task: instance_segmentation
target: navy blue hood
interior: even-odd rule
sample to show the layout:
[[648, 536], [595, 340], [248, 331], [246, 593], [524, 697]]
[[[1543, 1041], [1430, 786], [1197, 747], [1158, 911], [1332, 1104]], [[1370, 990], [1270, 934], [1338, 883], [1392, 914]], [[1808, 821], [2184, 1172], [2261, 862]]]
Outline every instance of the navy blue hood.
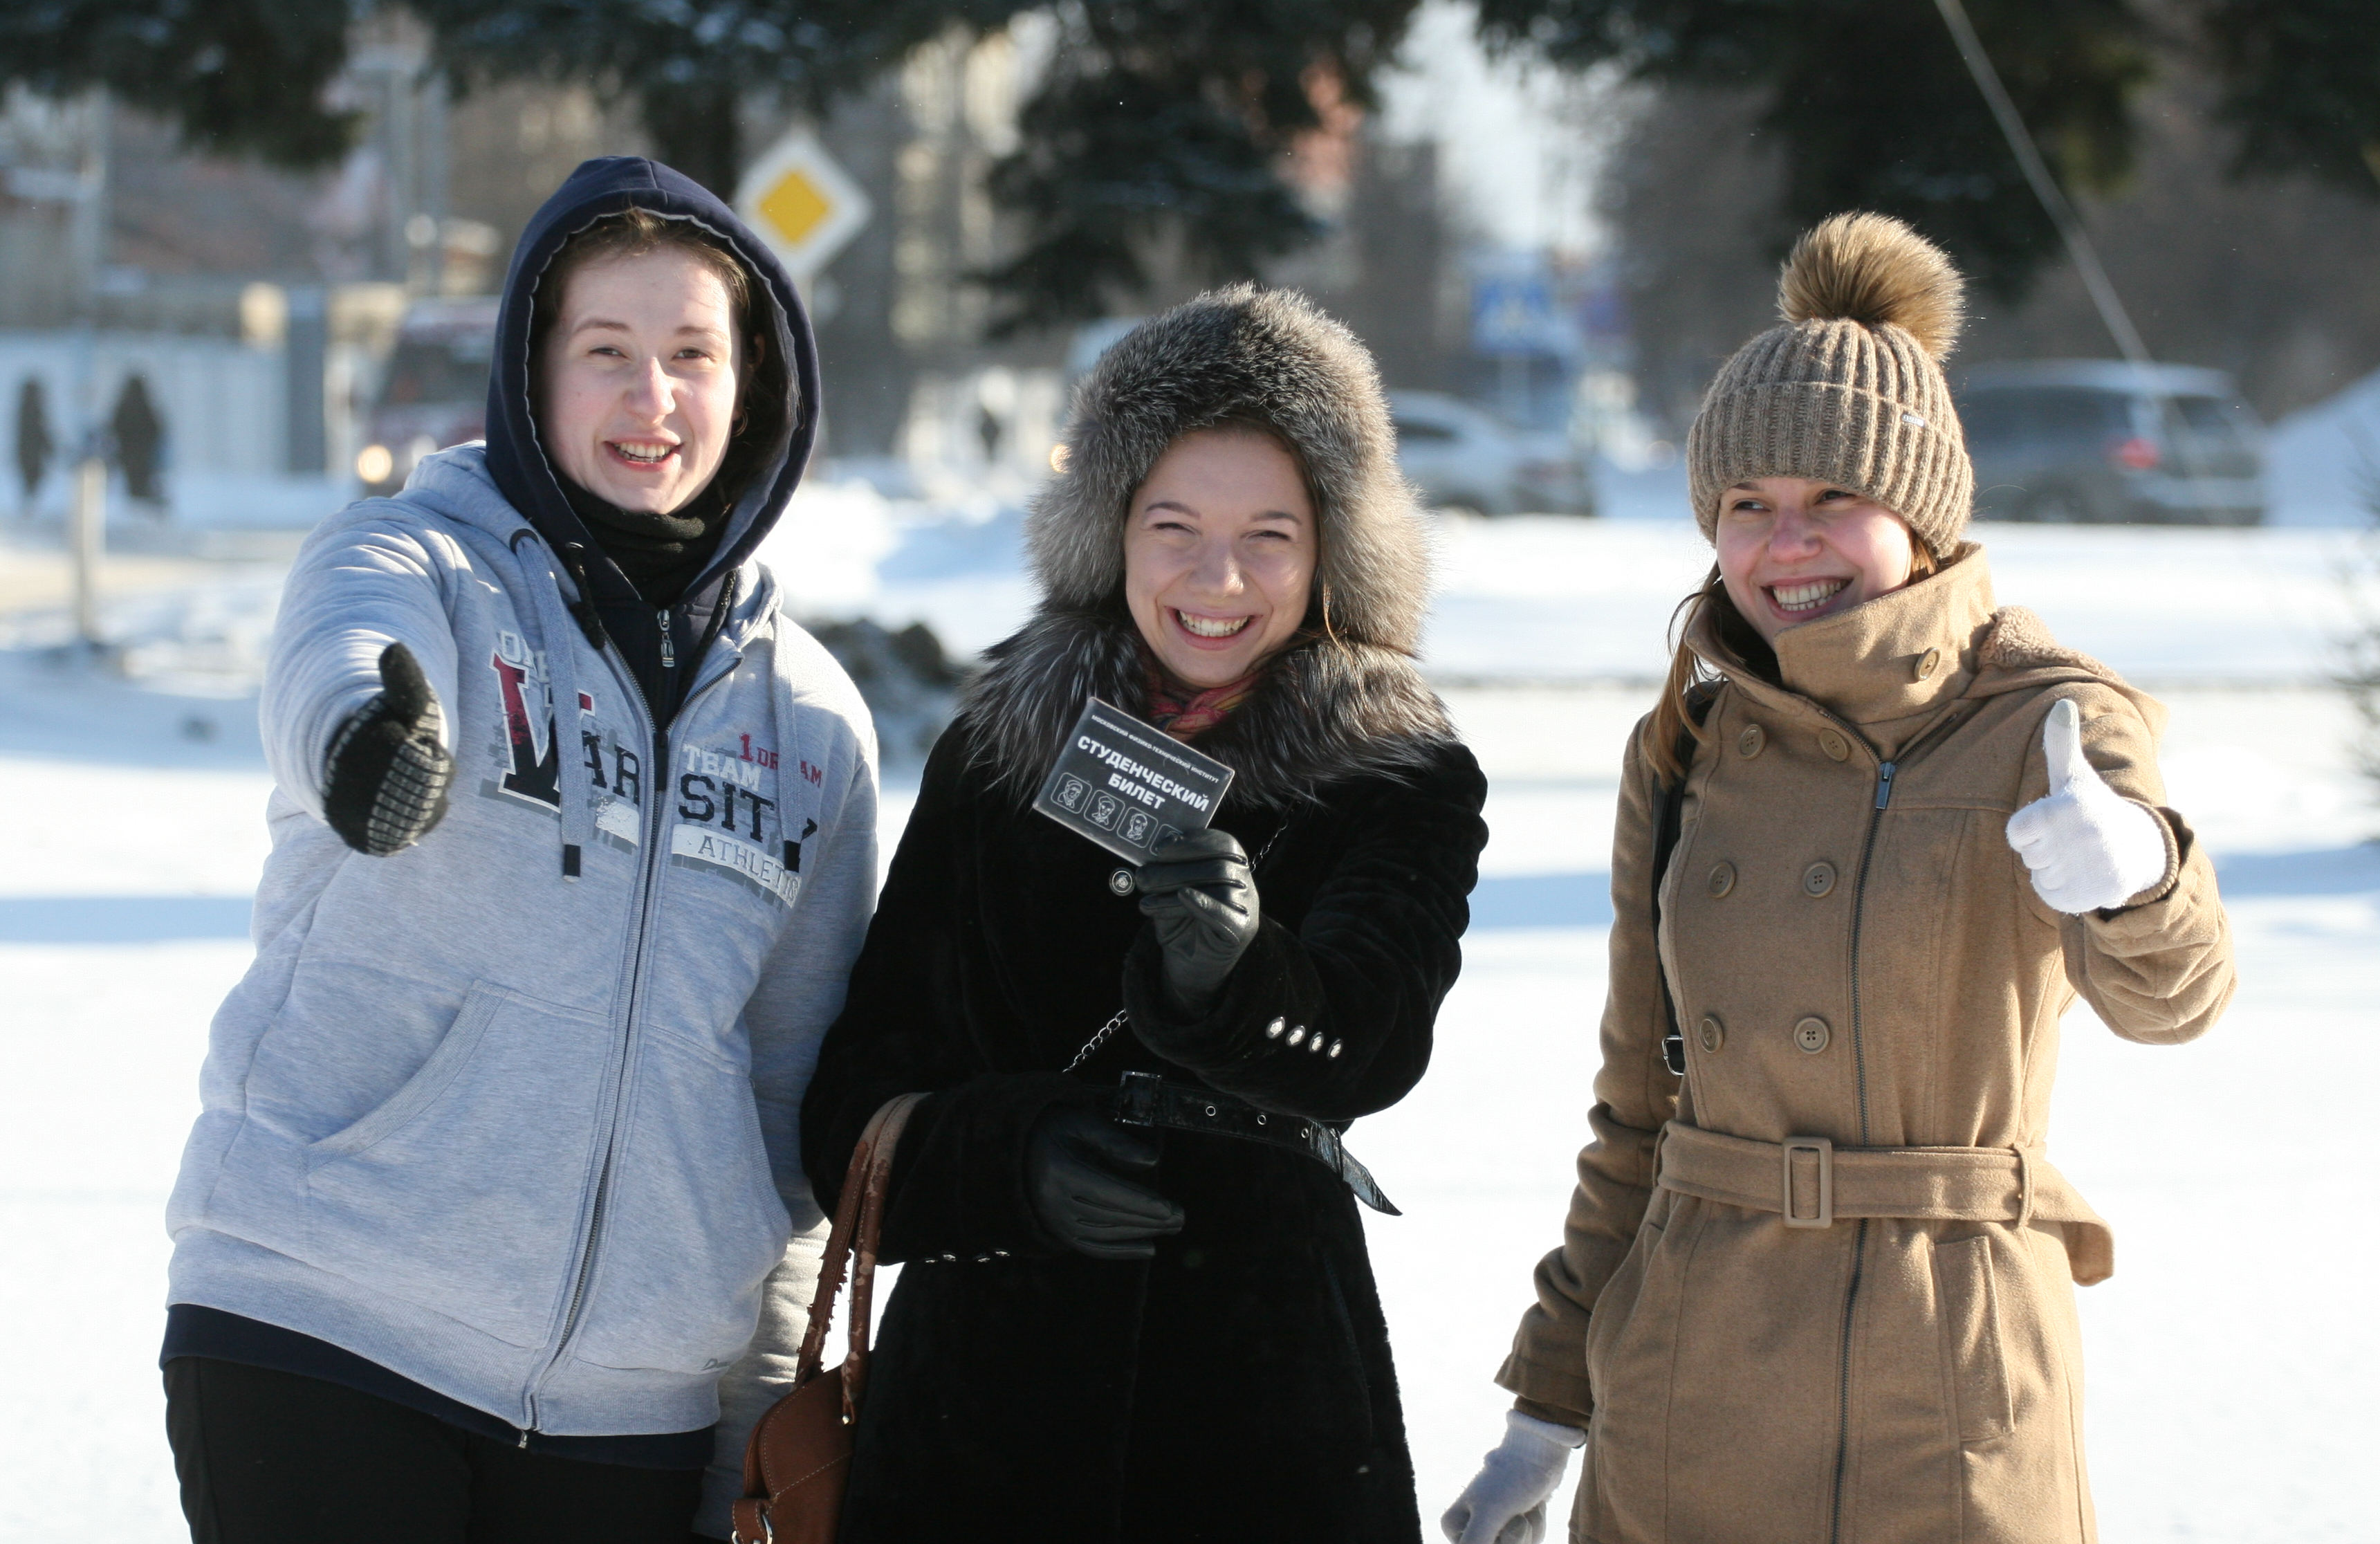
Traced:
[[[582, 163], [532, 218], [516, 247], [503, 291], [486, 419], [488, 468], [504, 497], [559, 552], [575, 543], [592, 553], [601, 548], [569, 502], [537, 434], [532, 414], [530, 353], [537, 290], [554, 256], [570, 237], [602, 218], [634, 209], [698, 224], [735, 252], [753, 280], [751, 321], [765, 350], [746, 390], [747, 423], [721, 472], [735, 467], [745, 474], [712, 560], [687, 592], [704, 591], [751, 554], [777, 520], [799, 481], [814, 442], [819, 419], [820, 374], [809, 324], [791, 278], [769, 249], [712, 193], [663, 164], [639, 157], [603, 157]], [[599, 602], [635, 600], [633, 590], [609, 562], [589, 565]]]

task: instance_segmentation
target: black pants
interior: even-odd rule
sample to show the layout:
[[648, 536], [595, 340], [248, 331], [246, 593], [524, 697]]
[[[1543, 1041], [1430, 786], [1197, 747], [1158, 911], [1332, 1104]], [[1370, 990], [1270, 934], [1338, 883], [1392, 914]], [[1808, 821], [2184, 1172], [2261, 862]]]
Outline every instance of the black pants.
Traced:
[[700, 1495], [701, 1471], [650, 1469], [534, 1453], [334, 1382], [203, 1357], [178, 1357], [166, 1364], [167, 1427], [194, 1544], [686, 1544]]

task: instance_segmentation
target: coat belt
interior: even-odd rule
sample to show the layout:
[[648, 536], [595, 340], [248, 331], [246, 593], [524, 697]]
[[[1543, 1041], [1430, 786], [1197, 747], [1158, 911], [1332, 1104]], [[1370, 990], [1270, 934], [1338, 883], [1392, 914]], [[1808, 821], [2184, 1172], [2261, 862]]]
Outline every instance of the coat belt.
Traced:
[[1657, 1141], [1656, 1184], [1663, 1189], [1749, 1210], [1778, 1213], [1790, 1228], [1825, 1228], [1840, 1218], [1896, 1218], [1925, 1221], [2058, 1223], [2065, 1235], [2073, 1281], [2085, 1286], [2106, 1279], [2113, 1270], [2113, 1232], [2036, 1149], [1933, 1147], [1839, 1149], [1825, 1137], [1791, 1137], [1781, 1143], [1740, 1137], [1670, 1120]]
[[1115, 1119], [1123, 1124], [1209, 1133], [1281, 1148], [1316, 1161], [1331, 1170], [1362, 1203], [1387, 1215], [1401, 1215], [1365, 1166], [1347, 1150], [1339, 1133], [1321, 1122], [1303, 1117], [1263, 1111], [1251, 1103], [1214, 1090], [1166, 1081], [1158, 1074], [1129, 1071], [1123, 1073], [1115, 1104]]

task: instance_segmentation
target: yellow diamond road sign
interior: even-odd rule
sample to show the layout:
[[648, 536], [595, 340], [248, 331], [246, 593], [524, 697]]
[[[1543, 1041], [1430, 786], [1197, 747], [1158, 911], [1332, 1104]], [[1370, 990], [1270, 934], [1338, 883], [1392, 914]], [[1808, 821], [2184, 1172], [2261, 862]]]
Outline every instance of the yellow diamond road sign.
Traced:
[[772, 249], [797, 278], [806, 279], [817, 273], [864, 225], [871, 213], [868, 199], [807, 130], [796, 130], [786, 136], [749, 167], [738, 186], [735, 206], [737, 213]]

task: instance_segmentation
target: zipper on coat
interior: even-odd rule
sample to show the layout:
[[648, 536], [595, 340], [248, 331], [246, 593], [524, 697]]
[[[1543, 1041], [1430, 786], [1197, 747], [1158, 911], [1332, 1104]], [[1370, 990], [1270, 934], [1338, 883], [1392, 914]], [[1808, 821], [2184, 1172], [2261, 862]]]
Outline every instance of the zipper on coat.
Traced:
[[[1878, 760], [1876, 784], [1854, 885], [1850, 945], [1850, 1003], [1861, 1148], [1871, 1145], [1871, 1121], [1865, 1074], [1860, 967], [1865, 887], [1884, 812], [1889, 806], [1896, 772], [1920, 747], [1960, 722], [1955, 710], [1904, 747], [1894, 760]], [[1851, 1368], [1855, 1307], [1863, 1278], [1868, 1219], [1861, 1219], [1854, 1233], [1852, 1265], [1844, 1303], [1839, 1366], [1838, 1438], [1828, 1544], [1840, 1544], [1848, 1462]]]
[[[660, 630], [660, 657], [662, 667], [666, 670], [675, 668], [676, 661], [672, 631], [671, 613], [669, 608], [660, 608], [657, 614]], [[658, 713], [655, 717], [658, 724]]]
[[[532, 1385], [527, 1403], [529, 1421], [522, 1429], [521, 1447], [537, 1427], [537, 1389], [559, 1364], [577, 1331], [599, 1253], [618, 1136], [618, 1124], [645, 971], [645, 954], [661, 867], [658, 856], [666, 823], [665, 809], [669, 762], [669, 734], [656, 709], [627, 671], [652, 727], [653, 772], [643, 850], [644, 867], [634, 929], [624, 1027], [620, 1039], [619, 1076], [613, 1085], [602, 1155], [598, 1171], [596, 1191], [565, 1316], [552, 1351]], [[685, 712], [698, 696], [733, 675], [732, 670], [722, 673], [690, 691], [678, 711]]]

